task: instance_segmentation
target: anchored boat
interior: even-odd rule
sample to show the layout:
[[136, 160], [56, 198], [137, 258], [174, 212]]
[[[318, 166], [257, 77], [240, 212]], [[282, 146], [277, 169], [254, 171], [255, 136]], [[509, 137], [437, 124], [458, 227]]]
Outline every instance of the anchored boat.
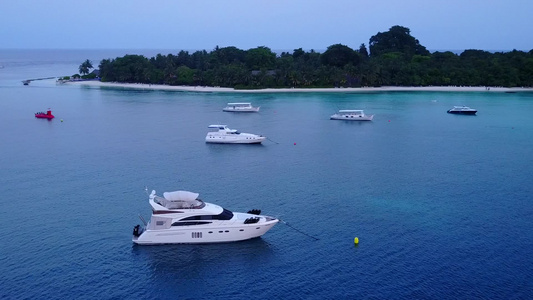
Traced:
[[374, 115], [366, 115], [363, 110], [340, 110], [336, 113], [330, 117], [330, 119], [335, 120], [340, 120], [359, 121], [369, 121], [373, 120]]
[[246, 213], [233, 212], [220, 206], [202, 201], [198, 198], [199, 194], [187, 191], [164, 192], [162, 197], [156, 195], [156, 191], [154, 189], [149, 196], [149, 202], [152, 208], [152, 215], [150, 221], [142, 226], [137, 224], [134, 228], [132, 241], [137, 244], [162, 244], [230, 242], [250, 239], [262, 236], [274, 226], [280, 220], [273, 217], [262, 215], [260, 210], [251, 210]]
[[477, 110], [466, 106], [454, 106], [453, 108], [448, 110], [447, 112], [451, 114], [458, 114], [471, 115], [475, 115], [477, 112]]
[[217, 143], [240, 144], [258, 144], [263, 142], [266, 138], [266, 137], [259, 135], [248, 133], [242, 133], [234, 129], [230, 129], [225, 125], [209, 125], [208, 128], [215, 129], [217, 131], [212, 131], [207, 133], [206, 138], [206, 143]]
[[35, 117], [38, 118], [48, 119], [52, 119], [54, 118], [54, 114], [53, 116], [52, 113], [50, 109], [48, 109], [46, 113], [42, 112], [39, 112], [35, 113]]
[[223, 110], [223, 111], [228, 112], [258, 112], [260, 108], [261, 107], [254, 107], [250, 104], [252, 103], [228, 103], [226, 107]]

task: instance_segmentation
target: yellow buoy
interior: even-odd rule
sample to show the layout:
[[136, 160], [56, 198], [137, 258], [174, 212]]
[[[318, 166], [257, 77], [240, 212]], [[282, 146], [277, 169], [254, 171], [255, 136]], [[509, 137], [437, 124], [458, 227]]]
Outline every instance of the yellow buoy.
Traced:
[[359, 241], [358, 237], [355, 237], [354, 240], [354, 244], [357, 245], [358, 245]]

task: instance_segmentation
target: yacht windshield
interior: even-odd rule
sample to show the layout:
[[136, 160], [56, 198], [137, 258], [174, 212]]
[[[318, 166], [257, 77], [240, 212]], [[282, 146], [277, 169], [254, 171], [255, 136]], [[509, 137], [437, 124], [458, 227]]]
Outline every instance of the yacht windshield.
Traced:
[[233, 213], [227, 209], [223, 209], [223, 213], [216, 215], [202, 215], [187, 217], [180, 220], [180, 221], [184, 221], [203, 220], [229, 220], [233, 217]]
[[223, 212], [220, 214], [213, 217], [218, 217], [214, 219], [223, 220], [229, 220], [233, 217], [233, 213], [230, 211], [226, 209], [223, 209]]
[[170, 226], [194, 226], [199, 225], [210, 224], [213, 222], [203, 221], [191, 221], [187, 222], [175, 222]]

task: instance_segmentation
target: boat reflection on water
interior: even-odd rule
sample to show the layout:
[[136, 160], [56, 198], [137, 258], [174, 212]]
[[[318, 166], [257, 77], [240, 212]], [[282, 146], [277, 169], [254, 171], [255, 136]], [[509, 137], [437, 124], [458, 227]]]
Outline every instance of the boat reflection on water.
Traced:
[[[247, 270], [251, 267], [267, 266], [272, 264], [276, 258], [274, 254], [276, 250], [266, 241], [262, 239], [253, 239], [244, 241], [229, 243], [205, 244], [176, 244], [160, 245], [156, 247], [147, 247], [133, 243], [131, 252], [134, 260], [140, 269], [150, 270], [152, 280], [160, 282], [167, 288], [174, 285], [178, 289], [183, 289], [192, 280], [204, 281], [208, 278], [212, 277], [215, 270], [236, 273]], [[187, 295], [194, 295], [194, 289], [190, 286]]]

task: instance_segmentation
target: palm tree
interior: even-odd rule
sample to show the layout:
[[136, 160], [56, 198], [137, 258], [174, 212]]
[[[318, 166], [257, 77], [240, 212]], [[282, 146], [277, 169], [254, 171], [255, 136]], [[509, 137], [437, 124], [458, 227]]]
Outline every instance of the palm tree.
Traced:
[[93, 67], [92, 62], [88, 59], [82, 63], [79, 67], [79, 71], [80, 73], [85, 75], [89, 73], [89, 69], [92, 69]]

